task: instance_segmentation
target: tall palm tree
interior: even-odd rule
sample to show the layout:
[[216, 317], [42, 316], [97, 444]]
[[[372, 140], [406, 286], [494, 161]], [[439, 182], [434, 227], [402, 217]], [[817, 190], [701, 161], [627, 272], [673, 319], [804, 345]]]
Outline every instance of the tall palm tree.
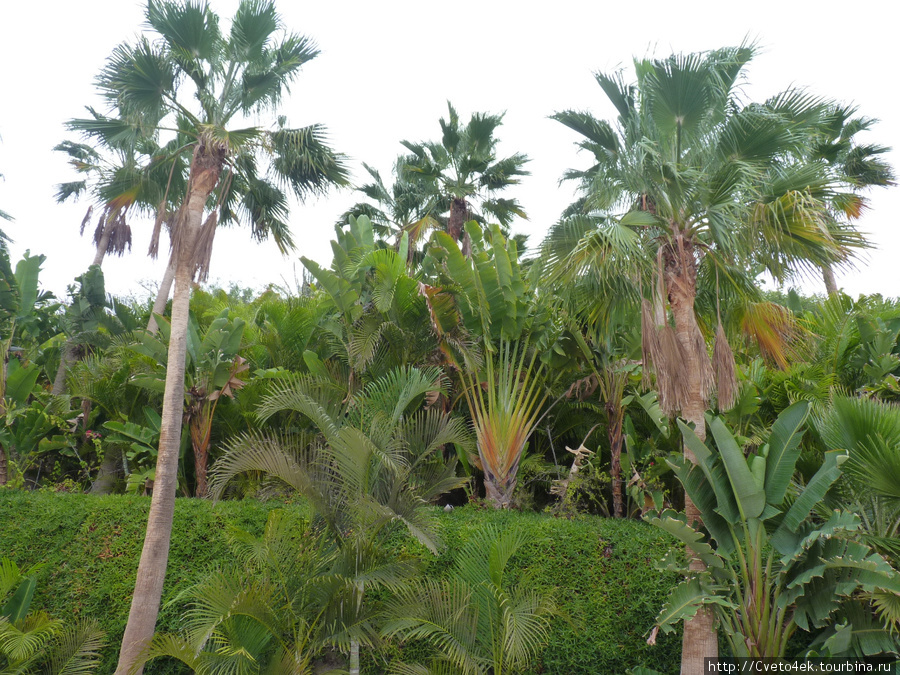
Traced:
[[[619, 114], [616, 126], [577, 110], [560, 112], [552, 117], [585, 137], [579, 146], [591, 153], [594, 164], [587, 170], [568, 172], [567, 177], [581, 181], [582, 198], [567, 218], [552, 230], [544, 244], [558, 269], [574, 276], [591, 274], [638, 299], [642, 287], [650, 297], [642, 301], [644, 358], [655, 366], [662, 408], [694, 424], [698, 436], [705, 437], [704, 414], [719, 381], [719, 408], [729, 408], [728, 384], [733, 381], [733, 362], [723, 330], [718, 331], [715, 372], [695, 312], [698, 277], [720, 278], [723, 285], [739, 285], [735, 270], [764, 268], [780, 280], [797, 270], [845, 262], [859, 239], [832, 228], [826, 202], [833, 193], [831, 180], [822, 163], [798, 160], [826, 106], [799, 91], [787, 91], [762, 104], [742, 104], [738, 85], [744, 69], [755, 53], [752, 45], [709, 52], [635, 61], [636, 83], [626, 83], [622, 74], [596, 74], [597, 81]], [[682, 673], [702, 673], [704, 658], [718, 654], [712, 612], [701, 612], [685, 626]], [[689, 522], [701, 518], [689, 498], [685, 505]], [[701, 569], [704, 563], [695, 557], [692, 569]], [[693, 452], [685, 446], [685, 456], [695, 463]]]
[[[195, 278], [206, 279], [217, 223], [242, 219], [250, 222], [255, 238], [270, 232], [283, 251], [292, 243], [286, 226], [287, 196], [278, 185], [289, 185], [298, 197], [347, 181], [342, 161], [325, 143], [321, 126], [287, 129], [282, 118], [270, 128], [247, 125], [243, 117], [275, 110], [301, 66], [318, 54], [308, 38], [284, 31], [272, 1], [246, 0], [240, 3], [227, 34], [220, 30], [219, 19], [205, 3], [149, 0], [145, 17], [156, 38], [117, 46], [97, 80], [111, 107], [111, 115], [73, 121], [71, 127], [98, 138], [115, 128], [125, 134], [157, 136], [162, 132], [174, 134], [179, 146], [150, 166], [174, 167], [178, 157], [191, 155], [183, 201], [173, 217], [171, 235], [175, 285], [160, 440], [154, 488], [145, 541], [117, 673], [126, 673], [153, 634], [161, 595], [171, 533], [182, 417], [183, 389], [190, 289]], [[168, 215], [164, 202], [158, 213], [154, 241]]]
[[383, 239], [393, 238], [392, 246], [399, 247], [403, 234], [407, 233], [409, 245], [408, 252], [408, 261], [413, 262], [420, 244], [424, 242], [430, 232], [443, 227], [440, 220], [435, 214], [439, 206], [430, 190], [418, 180], [410, 178], [405, 167], [405, 157], [397, 157], [393, 168], [394, 182], [387, 187], [379, 171], [364, 163], [363, 166], [371, 178], [371, 182], [357, 187], [357, 191], [363, 194], [369, 201], [356, 203], [339, 218], [338, 225], [345, 226], [349, 221], [350, 216], [358, 217], [364, 215], [369, 218], [377, 235]]
[[[825, 162], [841, 187], [832, 201], [832, 212], [835, 218], [835, 225], [855, 231], [854, 221], [867, 209], [868, 201], [862, 192], [872, 187], [885, 187], [895, 185], [893, 168], [882, 156], [891, 149], [883, 145], [858, 143], [857, 134], [867, 131], [876, 123], [875, 119], [855, 116], [858, 108], [846, 105], [834, 105], [828, 111], [814, 133], [814, 143], [811, 148], [810, 159]], [[837, 295], [838, 289], [831, 264], [822, 265], [823, 277], [828, 295]]]
[[495, 219], [504, 227], [508, 226], [514, 216], [527, 217], [521, 205], [514, 199], [494, 198], [493, 194], [519, 182], [518, 177], [530, 174], [523, 167], [529, 160], [525, 154], [517, 153], [505, 158], [497, 158], [495, 132], [502, 123], [503, 114], [474, 113], [466, 125], [461, 127], [458, 113], [448, 101], [449, 119], [440, 118], [442, 136], [440, 142], [420, 142], [400, 141], [412, 153], [405, 158], [403, 172], [408, 180], [420, 182], [429, 189], [437, 206], [436, 213], [449, 212], [447, 231], [456, 242], [464, 237], [463, 225], [469, 219], [482, 219], [478, 211]]

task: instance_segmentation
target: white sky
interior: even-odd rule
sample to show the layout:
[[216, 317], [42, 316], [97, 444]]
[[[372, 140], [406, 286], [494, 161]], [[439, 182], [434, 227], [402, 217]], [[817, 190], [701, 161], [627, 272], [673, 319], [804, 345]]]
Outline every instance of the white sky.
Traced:
[[[704, 50], [740, 43], [747, 36], [756, 37], [764, 50], [749, 67], [748, 97], [758, 101], [795, 83], [814, 93], [857, 104], [862, 114], [882, 120], [865, 140], [900, 149], [900, 94], [884, 73], [895, 63], [897, 37], [888, 2], [870, 2], [857, 8], [827, 0], [761, 0], [751, 3], [646, 1], [634, 4], [569, 0], [528, 4], [503, 0], [455, 0], [451, 2], [396, 0], [305, 3], [281, 1], [277, 4], [287, 28], [313, 38], [323, 52], [300, 73], [282, 110], [293, 127], [319, 122], [328, 126], [333, 147], [351, 157], [355, 178], [363, 182], [362, 160], [379, 169], [387, 180], [393, 160], [403, 150], [399, 140], [439, 140], [439, 122], [449, 98], [465, 120], [472, 111], [507, 112], [499, 133], [502, 154], [528, 153], [531, 173], [514, 192], [529, 213], [530, 221], [515, 225], [535, 246], [572, 196], [571, 188], [556, 184], [565, 168], [586, 166], [588, 157], [576, 155], [576, 135], [546, 116], [564, 108], [589, 109], [599, 117], [614, 118], [591, 72], [630, 65], [632, 57]], [[14, 261], [26, 249], [47, 255], [43, 284], [60, 295], [94, 256], [88, 232], [80, 239], [77, 230], [88, 203], [56, 205], [53, 196], [57, 183], [76, 179], [64, 156], [50, 149], [70, 136], [62, 126], [67, 119], [84, 116], [84, 105], [99, 105], [92, 81], [117, 43], [134, 39], [143, 26], [143, 4], [129, 0], [49, 0], [35, 5], [5, 0], [0, 17], [0, 113], [0, 208], [17, 219], [0, 225], [14, 240]], [[292, 285], [300, 254], [328, 264], [334, 220], [358, 198], [348, 189], [292, 209], [290, 222], [299, 250], [284, 259], [272, 243], [253, 245], [245, 228], [218, 232], [210, 280], [260, 288], [269, 282]], [[859, 224], [878, 248], [856, 269], [837, 279], [848, 292], [900, 295], [898, 267], [900, 188], [871, 192], [871, 210]], [[108, 292], [143, 295], [142, 285], [161, 277], [165, 261], [146, 258], [151, 222], [135, 220], [133, 253], [104, 262]], [[224, 20], [232, 15], [238, 0], [212, 0], [212, 6]], [[820, 280], [805, 281], [807, 292], [823, 292]], [[897, 151], [888, 157], [897, 166]]]

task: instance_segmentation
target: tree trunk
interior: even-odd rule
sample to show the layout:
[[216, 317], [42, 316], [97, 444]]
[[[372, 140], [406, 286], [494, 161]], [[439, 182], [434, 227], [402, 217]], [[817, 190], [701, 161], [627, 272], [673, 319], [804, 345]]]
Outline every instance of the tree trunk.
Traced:
[[451, 205], [447, 228], [448, 233], [456, 242], [460, 242], [463, 235], [465, 222], [468, 209], [466, 201], [464, 198], [453, 197], [451, 201]]
[[116, 481], [116, 475], [119, 469], [118, 454], [111, 449], [104, 450], [102, 462], [96, 479], [91, 486], [90, 493], [100, 495], [111, 494]]
[[611, 452], [610, 474], [612, 483], [613, 513], [614, 518], [620, 518], [624, 517], [623, 482], [621, 472], [621, 452], [623, 441], [622, 429], [624, 417], [624, 407], [608, 402], [605, 406], [608, 420], [608, 436]]
[[101, 266], [108, 248], [113, 228], [113, 220], [107, 216], [99, 243], [97, 243], [95, 255], [92, 265]]
[[206, 201], [218, 181], [225, 154], [224, 149], [208, 145], [201, 139], [194, 152], [183, 218], [179, 224], [174, 294], [159, 447], [155, 478], [146, 532], [128, 620], [123, 638], [116, 675], [141, 675], [143, 668], [132, 668], [139, 656], [153, 636], [163, 588], [172, 529], [184, 401], [185, 360], [191, 286], [196, 266], [194, 256]]
[[[702, 441], [706, 438], [705, 417], [706, 408], [703, 358], [708, 360], [708, 355], [698, 353], [698, 349], [705, 346], [696, 318], [694, 307], [696, 291], [696, 262], [691, 242], [683, 240], [679, 234], [676, 241], [665, 258], [666, 266], [664, 274], [669, 302], [672, 309], [676, 336], [683, 350], [687, 394], [681, 409], [681, 416], [686, 422], [694, 424], [695, 432]], [[718, 644], [714, 613], [711, 607], [704, 607], [691, 619], [685, 621], [682, 648], [681, 675], [700, 675], [704, 673], [704, 658], [718, 658]], [[685, 511], [688, 523], [703, 523], [699, 511], [689, 496], [685, 493]], [[688, 549], [689, 569], [694, 572], [700, 572], [706, 568], [705, 564]], [[693, 464], [697, 463], [696, 457], [685, 444], [683, 451], [686, 458]]]
[[350, 644], [349, 669], [349, 675], [360, 675], [360, 642], [353, 640]]
[[828, 296], [831, 297], [838, 295], [839, 290], [835, 278], [834, 273], [830, 265], [831, 264], [826, 264], [821, 267], [824, 282]]
[[167, 304], [175, 274], [175, 266], [174, 261], [171, 257], [160, 285], [157, 296], [154, 302], [147, 328], [148, 331], [155, 334], [159, 328], [156, 319], [157, 315], [163, 316]]
[[4, 447], [0, 444], [0, 486], [6, 485], [8, 481], [8, 462], [9, 464], [8, 456]]
[[513, 493], [515, 488], [516, 482], [515, 478], [505, 484], [492, 476], [486, 475], [484, 481], [486, 498], [492, 502], [493, 506], [497, 509], [509, 509], [513, 500]]
[[54, 381], [51, 392], [54, 395], [63, 395], [66, 391], [66, 377], [69, 367], [73, 364], [78, 361], [75, 351], [75, 347], [67, 340], [63, 346], [61, 354], [61, 359]]

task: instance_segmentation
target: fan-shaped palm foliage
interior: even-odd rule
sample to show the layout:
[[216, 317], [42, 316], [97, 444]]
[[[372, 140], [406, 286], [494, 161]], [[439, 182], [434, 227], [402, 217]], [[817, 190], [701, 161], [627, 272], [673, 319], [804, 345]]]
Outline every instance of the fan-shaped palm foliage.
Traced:
[[[443, 460], [444, 447], [457, 445], [464, 454], [470, 451], [471, 439], [464, 423], [427, 404], [443, 387], [441, 370], [402, 367], [370, 383], [354, 396], [348, 396], [343, 385], [324, 375], [306, 375], [275, 383], [257, 412], [263, 420], [285, 415], [296, 432], [283, 434], [245, 433], [230, 443], [223, 457], [213, 467], [210, 491], [215, 498], [223, 494], [231, 478], [247, 472], [257, 472], [304, 495], [339, 547], [346, 565], [358, 580], [352, 602], [360, 616], [366, 609], [366, 591], [373, 586], [366, 571], [389, 570], [391, 562], [379, 543], [388, 526], [397, 522], [434, 552], [439, 544], [432, 512], [426, 506], [440, 495], [463, 484], [455, 475], [455, 462]], [[359, 641], [351, 640], [350, 671], [359, 673]]]
[[338, 225], [345, 225], [351, 216], [366, 216], [371, 220], [375, 233], [383, 239], [392, 239], [390, 245], [399, 248], [403, 234], [408, 234], [408, 262], [412, 263], [420, 247], [430, 232], [443, 227], [436, 214], [447, 210], [433, 198], [433, 194], [421, 181], [409, 176], [405, 166], [405, 158], [401, 156], [396, 161], [393, 168], [393, 184], [386, 186], [380, 172], [366, 164], [362, 164], [373, 181], [356, 188], [370, 201], [355, 204], [339, 218]]
[[[448, 102], [448, 118], [440, 120], [442, 135], [440, 142], [401, 142], [412, 154], [402, 159], [401, 174], [406, 180], [420, 185], [431, 194], [430, 202], [438, 207], [429, 209], [434, 215], [448, 211], [447, 232], [456, 241], [460, 241], [464, 234], [463, 225], [470, 219], [493, 218], [503, 226], [508, 226], [514, 216], [527, 217], [519, 203], [513, 199], [492, 197], [496, 193], [519, 182], [518, 176], [529, 175], [523, 166], [529, 161], [526, 155], [517, 153], [504, 158], [497, 158], [495, 132], [502, 123], [503, 116], [475, 112], [466, 125], [462, 126], [456, 109]], [[480, 202], [477, 206], [470, 202], [476, 199]]]
[[533, 659], [549, 635], [549, 616], [555, 611], [550, 597], [509, 582], [507, 564], [526, 541], [521, 532], [490, 527], [477, 533], [458, 554], [453, 576], [449, 579], [418, 582], [400, 590], [387, 605], [384, 633], [406, 639], [423, 639], [441, 654], [426, 665], [395, 664], [391, 672], [401, 675], [448, 675], [455, 672], [464, 675], [511, 674], [533, 665]]

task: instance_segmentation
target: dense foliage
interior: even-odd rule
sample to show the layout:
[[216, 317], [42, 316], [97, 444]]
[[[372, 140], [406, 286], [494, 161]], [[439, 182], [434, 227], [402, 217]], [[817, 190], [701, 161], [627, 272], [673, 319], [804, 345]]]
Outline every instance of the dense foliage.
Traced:
[[[526, 580], [531, 587], [552, 593], [559, 610], [548, 641], [538, 660], [546, 673], [572, 673], [621, 672], [638, 663], [664, 670], [673, 670], [677, 662], [678, 642], [668, 637], [651, 649], [645, 642], [658, 610], [675, 580], [675, 574], [647, 574], [670, 547], [671, 538], [644, 523], [585, 517], [562, 519], [542, 515], [466, 507], [438, 516], [446, 549], [437, 557], [409, 537], [396, 532], [387, 545], [394, 555], [422, 560], [426, 578], [439, 579], [447, 574], [457, 553], [485, 526], [520, 529], [526, 541], [509, 563], [511, 578]], [[57, 617], [95, 617], [113, 645], [124, 629], [149, 502], [147, 498], [121, 496], [97, 497], [61, 493], [1, 491], [0, 502], [5, 524], [0, 529], [0, 548], [23, 567], [42, 561], [34, 604]], [[214, 567], [227, 566], [231, 558], [226, 537], [232, 526], [261, 535], [269, 512], [285, 505], [280, 502], [224, 501], [214, 505], [202, 500], [179, 499], [176, 508], [175, 531], [159, 630], [179, 631], [183, 606], [175, 599]], [[384, 673], [386, 665], [381, 657], [369, 656], [364, 663], [367, 673]], [[114, 650], [106, 650], [99, 673], [109, 673], [115, 664]], [[389, 649], [386, 654], [415, 653], [408, 650]], [[162, 661], [151, 672], [167, 672]], [[302, 515], [306, 507], [290, 506]]]

